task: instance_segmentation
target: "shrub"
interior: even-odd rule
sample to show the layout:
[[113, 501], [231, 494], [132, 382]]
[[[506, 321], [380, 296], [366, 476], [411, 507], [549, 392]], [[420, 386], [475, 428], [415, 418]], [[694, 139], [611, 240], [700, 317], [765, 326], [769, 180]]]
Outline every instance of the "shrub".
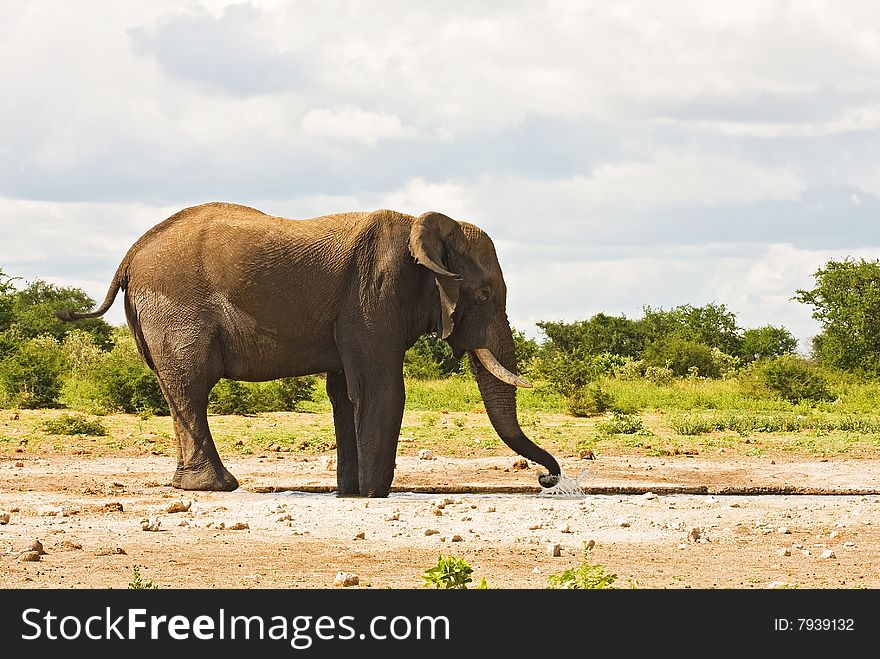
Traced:
[[684, 415], [671, 418], [669, 423], [675, 432], [681, 435], [693, 436], [711, 432], [716, 429], [715, 425], [709, 420], [703, 417], [692, 415]]
[[672, 335], [650, 343], [646, 348], [644, 354], [644, 362], [650, 366], [665, 367], [673, 371], [676, 376], [683, 377], [695, 372], [699, 376], [715, 378], [720, 377], [721, 373], [719, 365], [713, 357], [713, 349], [706, 344], [684, 338], [678, 335]]
[[300, 403], [314, 400], [318, 379], [314, 376], [303, 376], [301, 377], [289, 377], [276, 380], [268, 384], [274, 395], [270, 411], [296, 411]]
[[745, 390], [753, 395], [773, 395], [795, 404], [805, 401], [813, 403], [834, 398], [829, 388], [828, 379], [818, 367], [795, 355], [783, 355], [777, 358], [755, 362], [741, 378], [740, 381]]
[[108, 433], [106, 428], [98, 419], [90, 420], [82, 415], [77, 415], [63, 414], [57, 418], [45, 421], [42, 425], [43, 430], [51, 434], [64, 435], [75, 435], [106, 436]]
[[158, 586], [151, 580], [144, 581], [141, 576], [140, 571], [140, 566], [136, 566], [133, 567], [131, 580], [128, 585], [128, 589], [158, 589]]
[[613, 589], [612, 583], [617, 579], [617, 574], [606, 574], [603, 566], [598, 564], [591, 564], [587, 562], [588, 545], [584, 541], [583, 560], [577, 567], [568, 569], [548, 576], [548, 589]]
[[436, 565], [428, 569], [423, 573], [422, 578], [425, 582], [426, 586], [441, 589], [467, 589], [467, 584], [471, 582], [473, 569], [464, 559], [450, 555], [446, 556], [439, 555]]
[[615, 412], [609, 420], [602, 422], [596, 424], [596, 429], [600, 432], [611, 434], [634, 434], [645, 431], [645, 429], [641, 420], [638, 416], [630, 414], [623, 414]]
[[228, 379], [221, 379], [214, 387], [210, 393], [209, 400], [209, 410], [216, 414], [227, 414], [248, 415], [255, 414], [259, 409], [258, 397], [254, 395], [254, 389], [245, 383]]
[[575, 390], [568, 399], [568, 407], [569, 411], [573, 416], [580, 417], [586, 417], [604, 413], [610, 409], [614, 403], [613, 395], [599, 382], [595, 382], [587, 386], [581, 387]]
[[56, 406], [62, 386], [62, 374], [66, 366], [64, 354], [58, 341], [52, 337], [45, 336], [27, 340], [23, 342], [0, 362], [0, 396], [14, 406], [25, 408], [38, 408]]

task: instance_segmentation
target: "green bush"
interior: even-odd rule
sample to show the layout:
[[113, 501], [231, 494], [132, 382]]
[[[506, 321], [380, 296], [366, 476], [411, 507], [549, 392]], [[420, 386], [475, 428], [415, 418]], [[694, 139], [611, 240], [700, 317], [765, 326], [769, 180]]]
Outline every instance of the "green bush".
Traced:
[[[450, 555], [446, 556], [440, 555], [436, 565], [424, 571], [422, 578], [427, 587], [431, 587], [439, 589], [467, 589], [467, 584], [471, 582], [473, 569], [464, 559]], [[480, 585], [485, 588], [485, 579]]]
[[609, 434], [634, 434], [645, 431], [642, 421], [638, 416], [631, 414], [623, 414], [615, 412], [609, 420], [597, 423], [596, 426], [597, 431]]
[[318, 379], [314, 376], [303, 376], [301, 377], [289, 377], [276, 380], [269, 384], [274, 394], [273, 398], [272, 411], [296, 411], [299, 407], [300, 403], [314, 400]]
[[766, 395], [775, 396], [795, 404], [806, 402], [812, 403], [834, 399], [828, 379], [820, 368], [795, 355], [783, 355], [772, 359], [755, 362], [740, 376], [740, 382], [746, 392], [756, 396]]
[[62, 386], [62, 376], [66, 366], [64, 354], [58, 341], [52, 337], [47, 336], [26, 340], [21, 343], [0, 362], [0, 396], [6, 404], [24, 408], [39, 408], [56, 406]]
[[55, 419], [46, 420], [42, 425], [43, 430], [51, 434], [64, 435], [75, 435], [106, 436], [108, 433], [106, 428], [98, 419], [90, 420], [84, 416], [78, 415], [63, 414]]
[[673, 430], [680, 435], [694, 436], [711, 432], [717, 429], [715, 424], [710, 420], [704, 417], [693, 415], [683, 415], [670, 418], [669, 423]]
[[617, 579], [617, 574], [606, 574], [603, 566], [599, 564], [590, 564], [587, 559], [588, 553], [588, 545], [584, 541], [583, 560], [577, 567], [568, 569], [548, 576], [548, 589], [613, 589], [612, 583]]
[[167, 404], [155, 375], [147, 366], [137, 349], [133, 338], [126, 327], [115, 328], [113, 335], [114, 347], [108, 352], [94, 352], [95, 345], [88, 347], [88, 339], [81, 335], [65, 341], [65, 348], [71, 356], [78, 355], [74, 360], [75, 368], [70, 372], [64, 387], [63, 401], [72, 408], [93, 413], [105, 413], [117, 411], [142, 414], [168, 414]]
[[705, 344], [676, 335], [672, 335], [650, 343], [646, 348], [644, 354], [644, 362], [650, 366], [669, 368], [677, 377], [683, 377], [693, 373], [703, 377], [717, 378], [721, 376], [721, 368], [713, 353], [713, 348]]
[[214, 387], [210, 393], [209, 400], [209, 411], [216, 414], [252, 415], [259, 411], [260, 402], [254, 388], [243, 382], [227, 379], [221, 379]]
[[573, 416], [582, 417], [592, 416], [603, 413], [611, 409], [614, 404], [614, 398], [611, 392], [600, 382], [595, 382], [575, 390], [568, 399], [568, 407], [569, 411]]

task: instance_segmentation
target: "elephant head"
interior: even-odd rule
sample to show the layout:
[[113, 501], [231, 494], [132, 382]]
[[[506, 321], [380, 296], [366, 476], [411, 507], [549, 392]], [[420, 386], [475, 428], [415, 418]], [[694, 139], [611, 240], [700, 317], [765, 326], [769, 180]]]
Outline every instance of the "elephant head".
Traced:
[[531, 387], [518, 373], [512, 333], [506, 314], [506, 287], [493, 243], [487, 234], [472, 224], [456, 221], [440, 213], [428, 212], [415, 219], [410, 236], [410, 250], [416, 261], [430, 271], [434, 278], [439, 294], [438, 334], [450, 344], [457, 359], [467, 353], [491, 422], [499, 437], [516, 453], [547, 468], [549, 473], [538, 477], [542, 487], [551, 487], [559, 481], [560, 467], [555, 458], [528, 438], [518, 423], [516, 409], [516, 387]]

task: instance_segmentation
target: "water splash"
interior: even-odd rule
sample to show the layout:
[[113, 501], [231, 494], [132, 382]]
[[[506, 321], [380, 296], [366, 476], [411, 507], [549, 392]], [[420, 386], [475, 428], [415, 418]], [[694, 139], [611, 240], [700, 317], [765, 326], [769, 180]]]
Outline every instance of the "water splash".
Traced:
[[560, 472], [559, 479], [555, 485], [549, 488], [543, 488], [538, 496], [543, 497], [554, 497], [558, 498], [565, 497], [579, 498], [586, 495], [586, 491], [579, 485], [579, 481], [586, 472], [582, 471], [577, 477], [573, 478], [568, 477], [564, 472]]

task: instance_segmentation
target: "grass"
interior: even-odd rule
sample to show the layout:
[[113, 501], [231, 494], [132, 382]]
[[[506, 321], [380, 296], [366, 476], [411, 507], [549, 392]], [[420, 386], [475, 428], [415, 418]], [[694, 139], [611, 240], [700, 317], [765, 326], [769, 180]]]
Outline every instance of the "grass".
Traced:
[[[737, 455], [841, 455], [880, 458], [880, 385], [845, 383], [836, 401], [811, 406], [745, 396], [733, 380], [680, 380], [664, 386], [645, 381], [603, 380], [603, 385], [616, 401], [615, 410], [626, 409], [629, 413], [611, 412], [590, 417], [575, 417], [567, 413], [567, 401], [541, 382], [518, 392], [518, 415], [522, 428], [531, 439], [559, 457], [573, 457], [588, 448], [596, 455], [674, 455], [725, 451]], [[80, 421], [65, 410], [0, 410], [0, 455], [26, 454], [153, 455], [174, 456], [176, 449], [171, 417], [140, 418], [130, 414], [110, 414], [97, 419], [106, 434], [84, 434]], [[409, 380], [398, 453], [415, 456], [422, 447], [450, 457], [481, 457], [514, 455], [498, 437], [490, 423], [475, 381], [468, 376], [436, 381]], [[304, 412], [263, 412], [252, 416], [210, 415], [209, 422], [218, 448], [222, 455], [262, 455], [276, 450], [288, 455], [313, 455], [334, 451], [335, 441], [331, 407], [322, 387], [316, 388], [316, 400], [303, 405]], [[79, 426], [79, 434], [67, 434]]]

